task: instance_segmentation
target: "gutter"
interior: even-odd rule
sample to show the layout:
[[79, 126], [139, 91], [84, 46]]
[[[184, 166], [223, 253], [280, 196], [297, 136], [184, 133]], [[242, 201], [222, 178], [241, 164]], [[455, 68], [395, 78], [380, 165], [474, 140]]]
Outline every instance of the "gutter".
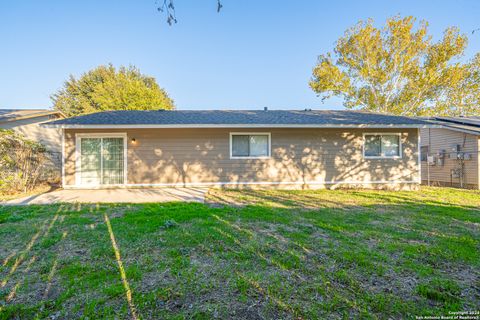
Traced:
[[376, 125], [364, 124], [359, 125], [353, 124], [347, 124], [343, 125], [335, 124], [266, 124], [183, 124], [104, 124], [53, 124], [45, 123], [41, 126], [53, 128], [72, 129], [151, 129], [176, 128], [180, 129], [189, 128], [326, 128], [324, 129], [333, 128], [418, 128], [442, 128], [442, 125], [432, 124], [374, 124]]

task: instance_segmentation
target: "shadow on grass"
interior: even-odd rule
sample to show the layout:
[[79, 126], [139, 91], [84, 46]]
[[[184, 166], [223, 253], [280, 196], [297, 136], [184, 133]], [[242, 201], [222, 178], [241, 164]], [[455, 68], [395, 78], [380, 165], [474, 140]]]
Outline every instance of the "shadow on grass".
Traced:
[[[213, 316], [213, 310], [220, 310], [219, 317], [230, 318], [243, 314], [267, 318], [320, 318], [332, 314], [337, 317], [358, 317], [401, 318], [413, 314], [437, 314], [446, 310], [468, 310], [478, 305], [478, 291], [471, 285], [478, 282], [480, 236], [478, 226], [479, 213], [474, 206], [410, 198], [405, 193], [359, 192], [280, 192], [245, 190], [228, 194], [232, 198], [217, 207], [196, 203], [168, 203], [129, 205], [107, 205], [97, 206], [77, 204], [65, 210], [65, 225], [71, 227], [67, 240], [72, 249], [87, 243], [95, 247], [87, 250], [71, 251], [69, 258], [84, 267], [69, 277], [61, 269], [69, 267], [65, 261], [55, 260], [46, 278], [51, 283], [52, 274], [63, 275], [54, 284], [65, 288], [75, 283], [94, 281], [102, 287], [111, 285], [108, 281], [120, 275], [124, 285], [105, 298], [117, 301], [132, 302], [138, 315], [162, 314], [166, 317], [191, 317], [195, 312]], [[20, 207], [0, 208], [1, 227], [27, 224], [30, 218], [46, 217], [49, 209], [53, 215], [59, 206]], [[51, 305], [51, 314], [61, 310], [85, 316], [101, 312], [100, 305], [88, 309], [76, 302], [78, 298], [74, 292], [68, 301]], [[103, 258], [115, 262], [112, 278], [94, 278], [96, 263]], [[160, 298], [154, 295], [146, 302], [148, 287], [173, 293]], [[21, 317], [22, 313], [9, 302], [5, 305], [10, 315]], [[99, 287], [93, 284], [83, 287], [87, 296], [94, 296]], [[49, 255], [55, 257], [55, 246], [42, 249]], [[118, 317], [127, 314], [121, 310], [109, 310]], [[230, 206], [228, 202], [239, 199], [240, 206]], [[84, 238], [79, 242], [73, 242], [81, 231]], [[221, 193], [215, 193], [213, 199], [224, 200]], [[144, 279], [146, 272], [154, 275], [148, 282]], [[128, 274], [130, 265], [136, 270], [132, 277]], [[4, 241], [9, 235], [0, 232], [0, 240]], [[0, 261], [12, 259], [9, 252]], [[95, 239], [101, 239], [104, 243], [98, 244]]]

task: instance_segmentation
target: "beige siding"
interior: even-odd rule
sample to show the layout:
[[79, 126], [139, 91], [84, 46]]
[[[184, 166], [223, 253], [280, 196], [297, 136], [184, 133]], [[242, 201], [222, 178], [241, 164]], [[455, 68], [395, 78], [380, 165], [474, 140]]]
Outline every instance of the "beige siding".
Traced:
[[442, 150], [446, 150], [446, 156], [443, 165], [433, 165], [428, 166], [426, 162], [422, 162], [422, 179], [423, 183], [428, 183], [428, 179], [432, 185], [448, 185], [459, 186], [460, 182], [460, 178], [455, 178], [451, 179], [451, 170], [460, 167], [459, 161], [447, 158], [453, 144], [459, 144], [461, 147], [461, 151], [471, 153], [473, 159], [465, 161], [464, 173], [464, 181], [465, 187], [475, 188], [479, 188], [479, 140], [477, 136], [447, 129], [432, 128], [428, 129], [421, 129], [421, 146], [429, 146], [429, 153], [435, 155]]
[[49, 151], [61, 153], [61, 129], [55, 128], [49, 128], [41, 127], [40, 124], [55, 119], [50, 116], [40, 116], [42, 117], [37, 117], [19, 120], [15, 121], [3, 122], [0, 123], [0, 128], [6, 129], [10, 129], [22, 135], [31, 140], [39, 142], [46, 146]]
[[57, 119], [57, 117], [52, 115], [45, 115], [47, 116], [42, 116], [6, 122], [0, 122], [0, 128], [13, 130], [17, 133], [22, 135], [31, 140], [36, 141], [42, 144], [50, 151], [51, 169], [55, 172], [56, 178], [60, 178], [61, 158], [61, 129], [57, 128], [45, 128], [39, 124]]
[[[401, 131], [389, 129], [374, 130], [306, 129], [257, 129], [253, 130], [225, 129], [147, 129], [125, 130], [66, 130], [65, 131], [65, 185], [75, 185], [75, 133], [96, 132], [126, 132], [128, 137], [128, 179], [128, 184], [171, 184], [180, 185], [200, 183], [286, 183], [305, 184], [329, 182], [336, 183], [347, 182], [418, 181], [418, 142], [417, 129], [405, 129]], [[271, 159], [230, 159], [229, 133], [238, 131], [271, 132]], [[364, 132], [402, 132], [403, 159], [364, 159], [362, 155], [363, 137]], [[135, 137], [136, 143], [130, 141]]]

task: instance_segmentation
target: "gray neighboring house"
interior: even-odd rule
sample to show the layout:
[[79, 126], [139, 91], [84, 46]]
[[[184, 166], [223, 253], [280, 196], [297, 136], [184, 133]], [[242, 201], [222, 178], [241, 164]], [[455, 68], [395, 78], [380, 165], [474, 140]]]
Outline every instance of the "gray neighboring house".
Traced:
[[420, 169], [420, 129], [436, 126], [419, 119], [358, 111], [336, 110], [306, 110], [204, 110], [108, 111], [54, 121], [47, 126], [63, 130], [62, 182], [64, 188], [85, 188], [185, 186], [218, 186], [239, 187], [266, 186], [284, 188], [362, 187], [406, 189], [417, 188], [421, 182]]
[[424, 118], [434, 125], [442, 127], [438, 128], [425, 128], [421, 130], [421, 137], [422, 183], [432, 185], [457, 187], [475, 189], [480, 189], [480, 117], [470, 116], [472, 117], [438, 117]]
[[42, 143], [53, 154], [53, 158], [57, 165], [61, 165], [61, 143], [62, 131], [57, 128], [51, 128], [40, 126], [48, 122], [65, 118], [65, 116], [59, 111], [43, 109], [0, 109], [0, 128], [5, 129], [10, 129], [24, 136], [29, 139]]

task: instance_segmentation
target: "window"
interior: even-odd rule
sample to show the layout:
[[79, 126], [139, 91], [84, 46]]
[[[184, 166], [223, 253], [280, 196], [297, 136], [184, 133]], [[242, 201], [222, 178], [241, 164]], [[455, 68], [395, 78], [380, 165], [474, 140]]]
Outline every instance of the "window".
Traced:
[[394, 158], [401, 157], [401, 149], [400, 134], [364, 134], [364, 158]]
[[429, 152], [429, 146], [421, 146], [421, 161], [427, 161], [428, 154]]
[[263, 158], [270, 157], [270, 133], [230, 133], [230, 158]]

